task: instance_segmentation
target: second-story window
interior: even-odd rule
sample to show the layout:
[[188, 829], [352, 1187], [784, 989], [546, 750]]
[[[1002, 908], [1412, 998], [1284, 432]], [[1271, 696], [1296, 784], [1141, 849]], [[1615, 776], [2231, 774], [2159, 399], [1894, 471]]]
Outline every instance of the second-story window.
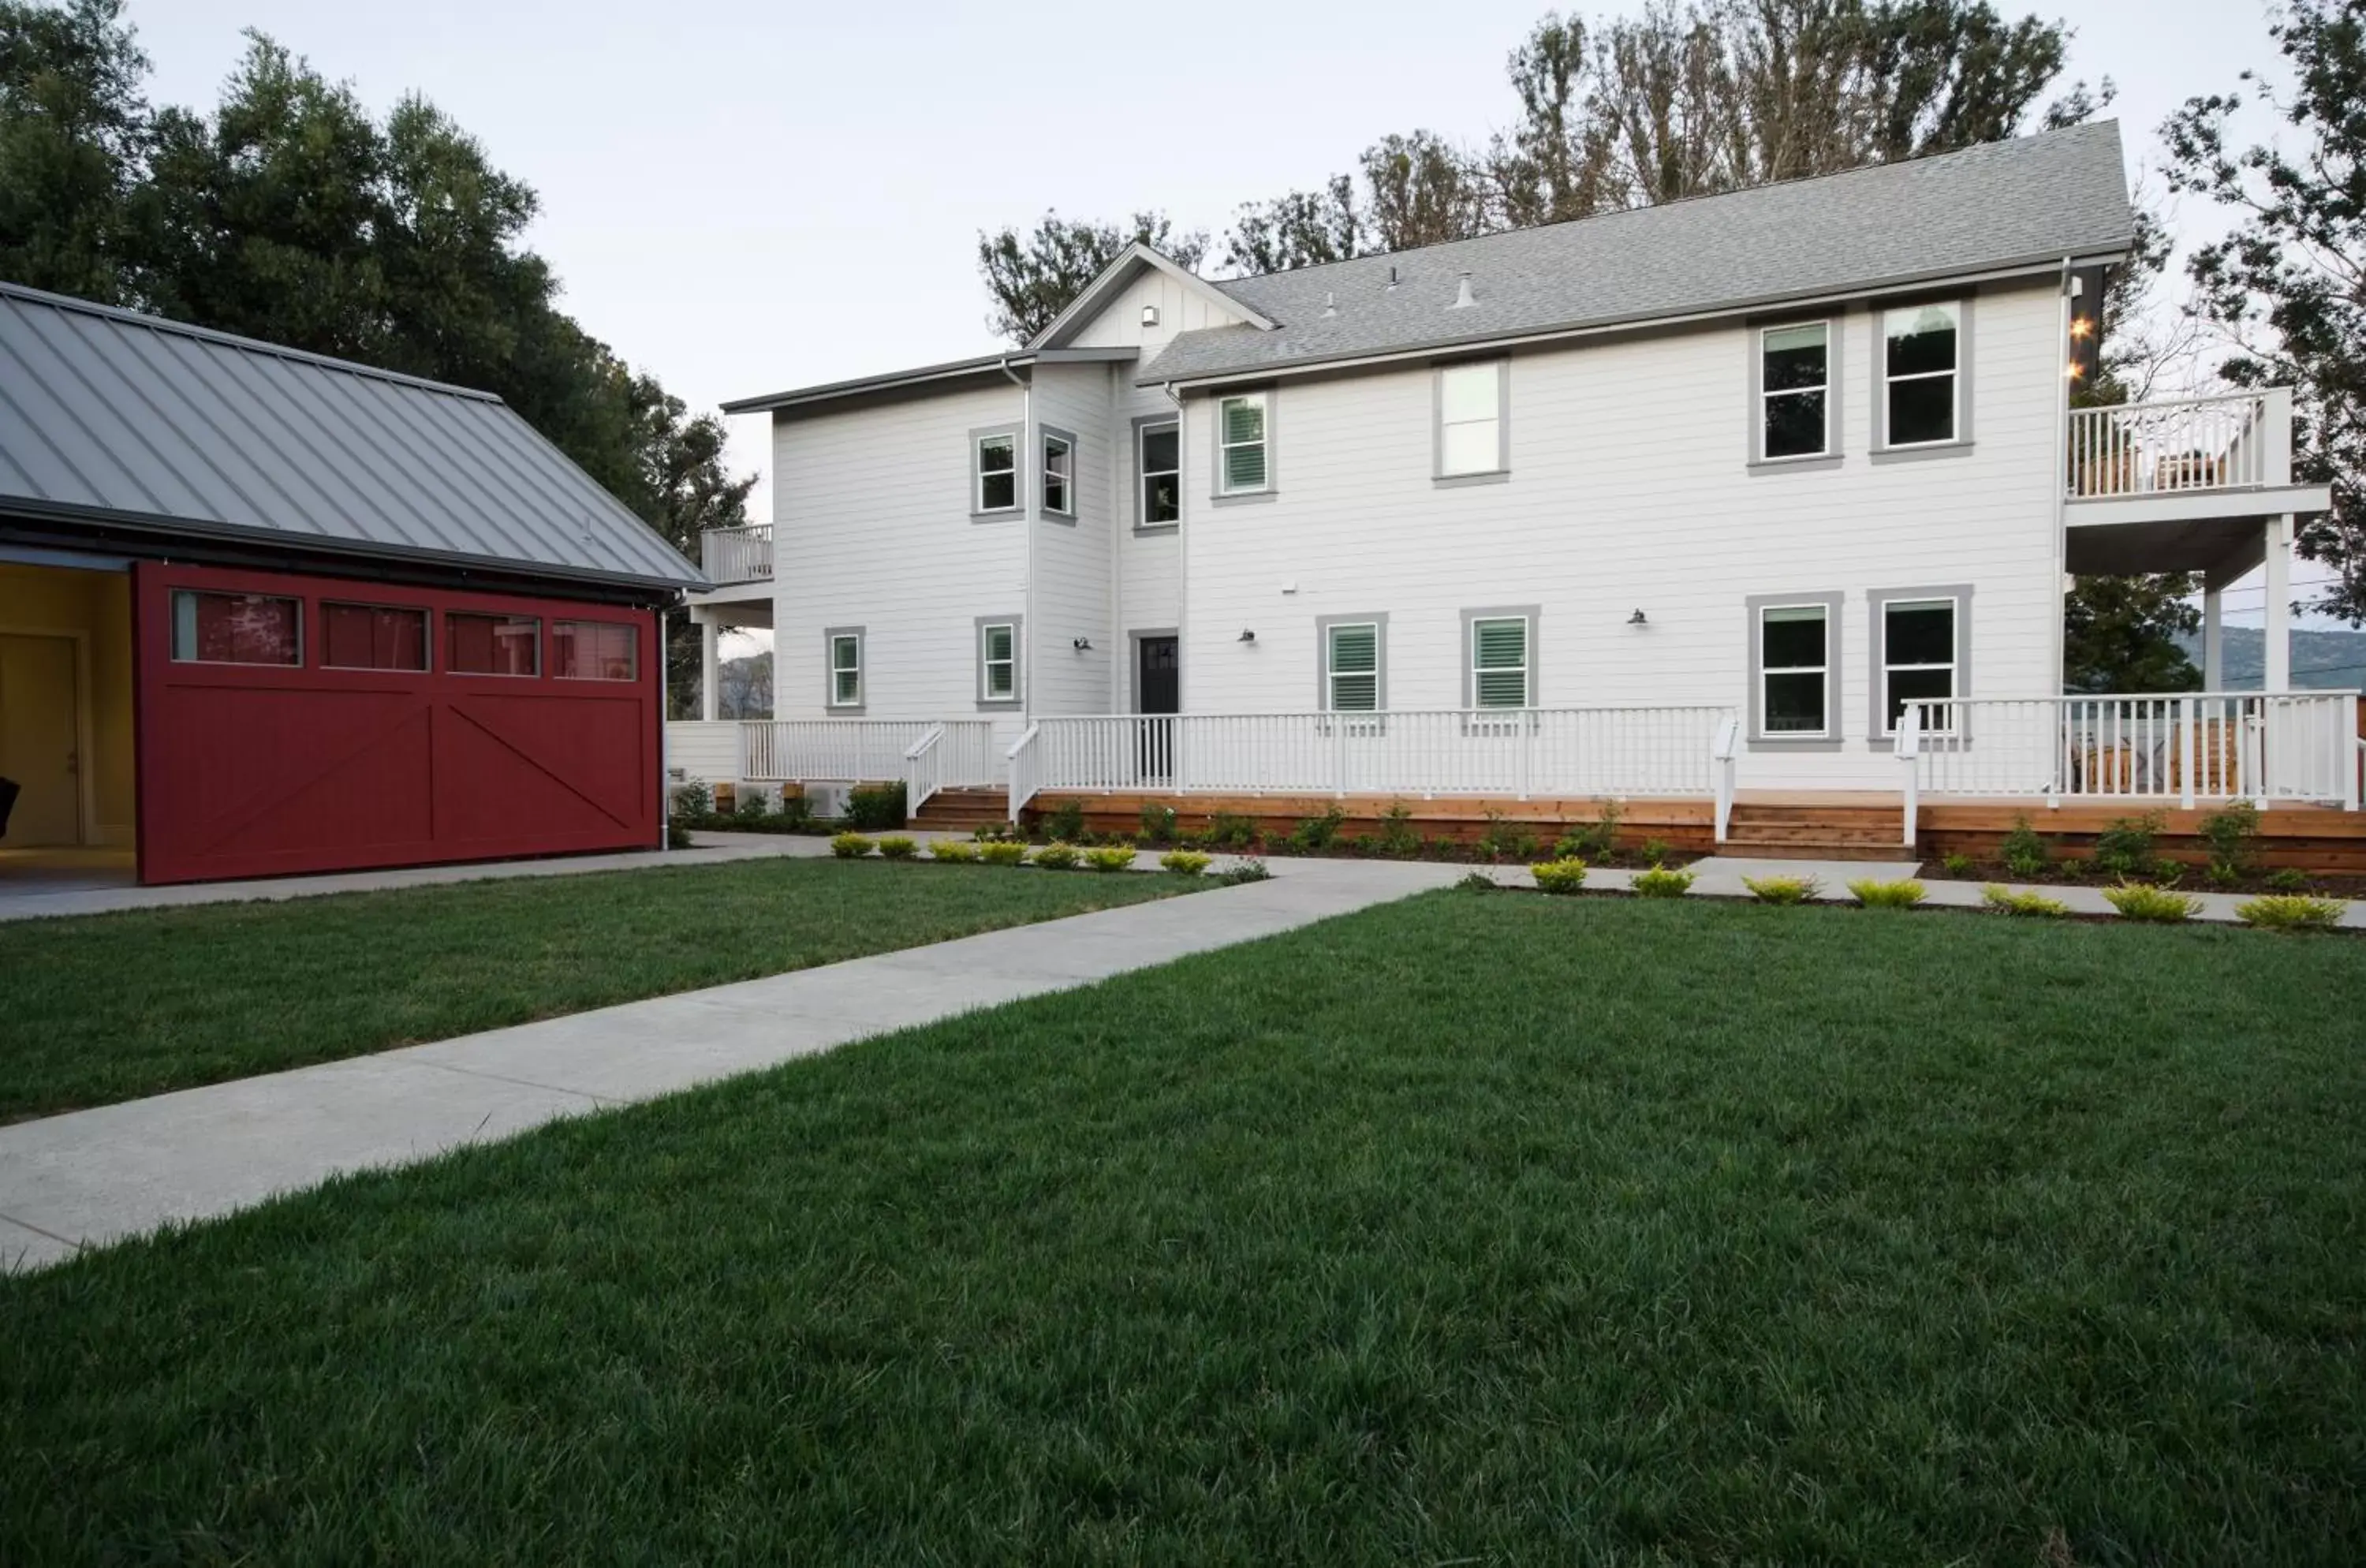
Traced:
[[1501, 361], [1442, 367], [1437, 378], [1438, 422], [1437, 473], [1440, 478], [1498, 473], [1507, 468], [1503, 448], [1503, 392], [1506, 368]]
[[1042, 504], [1045, 513], [1065, 517], [1074, 515], [1073, 481], [1074, 441], [1066, 434], [1048, 432], [1042, 437]]
[[1958, 439], [1961, 307], [1952, 301], [1890, 310], [1884, 313], [1884, 445], [1894, 447], [1952, 442]]
[[975, 511], [982, 513], [1010, 511], [1017, 507], [1017, 439], [1012, 435], [1006, 434], [979, 437], [975, 446]]
[[1830, 355], [1828, 322], [1764, 329], [1761, 333], [1762, 458], [1770, 460], [1826, 455], [1831, 449], [1829, 424]]
[[1268, 394], [1256, 393], [1221, 399], [1217, 410], [1220, 490], [1227, 494], [1260, 491], [1269, 488], [1270, 477]]
[[1140, 526], [1177, 523], [1179, 519], [1179, 424], [1168, 423], [1143, 425], [1139, 433]]

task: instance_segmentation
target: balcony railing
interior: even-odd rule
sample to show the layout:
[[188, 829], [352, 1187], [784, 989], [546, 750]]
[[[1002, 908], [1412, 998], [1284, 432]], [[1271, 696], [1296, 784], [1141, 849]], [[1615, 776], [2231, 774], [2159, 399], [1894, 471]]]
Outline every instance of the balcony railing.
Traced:
[[772, 528], [768, 525], [735, 528], [704, 529], [701, 535], [701, 568], [708, 579], [718, 585], [770, 581], [773, 575]]
[[2070, 411], [2067, 493], [2073, 501], [2119, 499], [2289, 484], [2292, 402], [2289, 389], [2273, 388], [2234, 394], [2170, 400]]

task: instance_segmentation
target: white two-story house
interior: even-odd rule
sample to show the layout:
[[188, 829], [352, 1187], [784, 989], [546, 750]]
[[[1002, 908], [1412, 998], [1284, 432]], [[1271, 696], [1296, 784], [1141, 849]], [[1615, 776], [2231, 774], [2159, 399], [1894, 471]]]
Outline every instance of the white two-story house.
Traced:
[[[1064, 793], [1552, 801], [1576, 812], [1608, 795], [1696, 799], [1722, 829], [1737, 791], [2067, 796], [2354, 795], [2354, 705], [2288, 719], [2255, 696], [2111, 705], [2062, 700], [2061, 619], [2067, 573], [2198, 570], [2216, 591], [2263, 566], [2280, 615], [2294, 515], [2328, 505], [2326, 490], [2290, 482], [2288, 398], [2270, 392], [2151, 408], [2073, 411], [2072, 389], [2132, 225], [2117, 128], [2102, 123], [1918, 161], [1262, 276], [1204, 280], [1145, 247], [1130, 248], [1023, 349], [730, 403], [772, 417], [773, 523], [711, 541], [699, 620], [774, 629], [776, 719], [722, 734], [683, 726], [677, 750], [712, 776], [789, 780], [908, 777], [917, 795], [991, 785], [1014, 811]], [[2271, 619], [2270, 690], [2283, 686], [2281, 618]]]

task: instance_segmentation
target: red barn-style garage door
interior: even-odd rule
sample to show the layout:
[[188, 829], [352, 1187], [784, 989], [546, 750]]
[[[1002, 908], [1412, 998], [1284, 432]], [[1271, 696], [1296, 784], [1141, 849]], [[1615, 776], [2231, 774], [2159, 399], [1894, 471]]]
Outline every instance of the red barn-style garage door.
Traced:
[[412, 589], [321, 577], [141, 563], [135, 569], [139, 853], [141, 881], [163, 883], [655, 847], [659, 836], [660, 661], [654, 613], [644, 609], [486, 593]]

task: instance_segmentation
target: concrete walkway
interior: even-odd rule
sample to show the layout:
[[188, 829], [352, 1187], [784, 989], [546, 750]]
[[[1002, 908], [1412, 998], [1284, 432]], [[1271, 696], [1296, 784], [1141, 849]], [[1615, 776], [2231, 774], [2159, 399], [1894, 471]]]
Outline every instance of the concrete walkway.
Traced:
[[1267, 936], [1456, 881], [1463, 866], [1340, 861], [1276, 862], [1272, 879], [1020, 928], [0, 1128], [0, 1269], [35, 1267], [163, 1224], [219, 1215], [351, 1170], [422, 1159], [466, 1145], [507, 1137], [560, 1117], [641, 1100], [869, 1037]]

